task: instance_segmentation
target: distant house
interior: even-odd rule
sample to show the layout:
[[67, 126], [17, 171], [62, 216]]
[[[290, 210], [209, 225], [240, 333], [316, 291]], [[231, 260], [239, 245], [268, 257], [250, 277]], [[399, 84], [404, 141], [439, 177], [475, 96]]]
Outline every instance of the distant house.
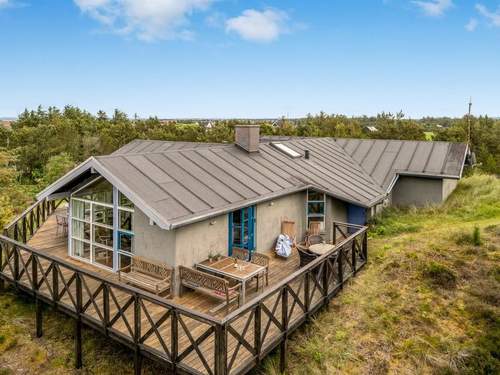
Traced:
[[281, 222], [285, 219], [295, 222], [297, 238], [301, 239], [312, 222], [318, 223], [326, 241], [331, 240], [333, 221], [364, 224], [369, 216], [386, 205], [397, 205], [440, 203], [452, 192], [461, 176], [467, 150], [467, 145], [454, 143], [320, 138], [259, 138], [259, 126], [235, 126], [235, 144], [219, 144], [135, 140], [109, 155], [91, 157], [41, 192], [37, 199], [56, 199], [64, 197], [69, 199], [69, 228], [68, 251], [70, 256], [91, 263], [97, 263], [96, 252], [108, 254], [99, 265], [115, 271], [129, 262], [129, 257], [134, 254], [164, 262], [174, 267], [191, 266], [206, 259], [210, 253], [223, 251], [227, 256], [235, 246], [249, 251], [272, 249], [281, 230]]
[[378, 129], [374, 126], [367, 126], [366, 128], [368, 131], [373, 133], [378, 131]]

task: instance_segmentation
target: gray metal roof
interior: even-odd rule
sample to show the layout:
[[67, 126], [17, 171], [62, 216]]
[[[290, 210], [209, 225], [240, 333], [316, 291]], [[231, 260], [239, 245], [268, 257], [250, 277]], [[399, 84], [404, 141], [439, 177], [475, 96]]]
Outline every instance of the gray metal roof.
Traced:
[[159, 152], [170, 150], [175, 150], [191, 148], [208, 147], [213, 146], [217, 146], [224, 145], [221, 143], [207, 143], [197, 142], [175, 141], [146, 140], [145, 140], [136, 139], [123, 146], [110, 155], [115, 155], [131, 153]]
[[384, 190], [389, 189], [397, 174], [426, 176], [437, 178], [460, 178], [461, 176], [468, 145], [460, 143], [417, 141], [351, 139], [337, 139], [337, 142]]
[[385, 198], [387, 181], [400, 170], [424, 173], [428, 172], [452, 174], [462, 165], [460, 155], [462, 148], [446, 143], [434, 145], [428, 142], [380, 141], [338, 140], [331, 138], [298, 138], [282, 137], [278, 140], [303, 156], [305, 150], [310, 150], [310, 158], [292, 158], [275, 148], [267, 139], [260, 141], [259, 152], [249, 153], [233, 144], [218, 144], [135, 140], [108, 156], [92, 157], [37, 195], [39, 199], [71, 189], [70, 183], [83, 173], [97, 172], [113, 184], [162, 228], [169, 229], [185, 225], [263, 201], [272, 199], [309, 188], [314, 188], [345, 201], [366, 207], [372, 206]]

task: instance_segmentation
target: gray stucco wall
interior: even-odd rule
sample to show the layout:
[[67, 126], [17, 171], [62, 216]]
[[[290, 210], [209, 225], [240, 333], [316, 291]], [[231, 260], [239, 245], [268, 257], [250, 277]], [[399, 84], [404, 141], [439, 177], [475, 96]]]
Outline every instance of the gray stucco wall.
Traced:
[[456, 179], [443, 179], [442, 185], [443, 189], [443, 201], [445, 201], [454, 190], [456, 187], [458, 183], [458, 180]]
[[398, 206], [407, 206], [411, 205], [420, 206], [424, 206], [430, 204], [440, 204], [443, 200], [443, 183], [441, 179], [434, 179], [418, 177], [400, 176], [392, 191], [392, 204]]
[[295, 227], [297, 240], [301, 240], [304, 236], [305, 228], [306, 204], [305, 206], [306, 192], [300, 192], [257, 205], [256, 210], [256, 250], [260, 252], [264, 252], [274, 248], [276, 240], [281, 232], [281, 222], [286, 219], [295, 222]]
[[326, 208], [325, 227], [325, 231], [324, 236], [326, 241], [331, 241], [333, 234], [333, 221], [347, 222], [347, 204], [344, 202], [339, 200], [332, 197], [326, 196]]
[[134, 253], [137, 255], [156, 260], [172, 265], [175, 263], [176, 235], [175, 231], [167, 231], [162, 229], [155, 225], [150, 225], [148, 217], [136, 207], [134, 213], [133, 229], [135, 236], [134, 241]]

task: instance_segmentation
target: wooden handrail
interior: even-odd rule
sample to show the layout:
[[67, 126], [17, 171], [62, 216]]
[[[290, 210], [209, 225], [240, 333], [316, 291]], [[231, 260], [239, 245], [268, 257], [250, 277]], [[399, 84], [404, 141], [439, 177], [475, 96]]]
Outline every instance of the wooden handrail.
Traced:
[[315, 268], [318, 265], [326, 258], [332, 256], [342, 248], [346, 244], [367, 231], [368, 227], [361, 225], [360, 229], [339, 243], [332, 249], [290, 275], [271, 288], [265, 291], [229, 314], [223, 318], [222, 323], [224, 325], [240, 315], [244, 314], [254, 307], [258, 302], [275, 293], [281, 288], [295, 279]]
[[221, 324], [222, 320], [204, 313], [187, 308], [182, 305], [177, 304], [158, 297], [153, 294], [135, 287], [104, 278], [97, 273], [90, 270], [80, 268], [69, 262], [63, 259], [49, 255], [28, 245], [15, 241], [8, 237], [0, 235], [0, 241], [8, 242], [24, 250], [35, 254], [40, 258], [56, 263], [71, 271], [99, 280], [114, 288], [134, 294], [138, 294], [145, 299], [167, 308], [175, 309], [187, 315], [193, 315], [211, 324]]

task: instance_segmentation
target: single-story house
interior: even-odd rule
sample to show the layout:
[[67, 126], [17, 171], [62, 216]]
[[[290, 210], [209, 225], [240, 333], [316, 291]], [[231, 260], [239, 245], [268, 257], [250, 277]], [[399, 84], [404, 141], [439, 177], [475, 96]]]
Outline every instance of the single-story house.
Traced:
[[[206, 259], [210, 253], [231, 254], [233, 246], [251, 250], [271, 250], [281, 230], [281, 223], [284, 219], [295, 221], [297, 239], [302, 239], [311, 221], [319, 222], [327, 240], [331, 238], [333, 221], [361, 224], [380, 207], [390, 204], [418, 204], [442, 202], [453, 189], [460, 178], [468, 149], [466, 145], [437, 142], [422, 142], [320, 138], [260, 138], [258, 125], [235, 126], [235, 144], [218, 144], [135, 140], [109, 155], [91, 157], [42, 191], [37, 199], [69, 199], [69, 228], [68, 251], [70, 256], [115, 271], [129, 263], [132, 254], [163, 262], [175, 268], [181, 265], [191, 266]], [[174, 294], [178, 289], [178, 281], [174, 282]]]

